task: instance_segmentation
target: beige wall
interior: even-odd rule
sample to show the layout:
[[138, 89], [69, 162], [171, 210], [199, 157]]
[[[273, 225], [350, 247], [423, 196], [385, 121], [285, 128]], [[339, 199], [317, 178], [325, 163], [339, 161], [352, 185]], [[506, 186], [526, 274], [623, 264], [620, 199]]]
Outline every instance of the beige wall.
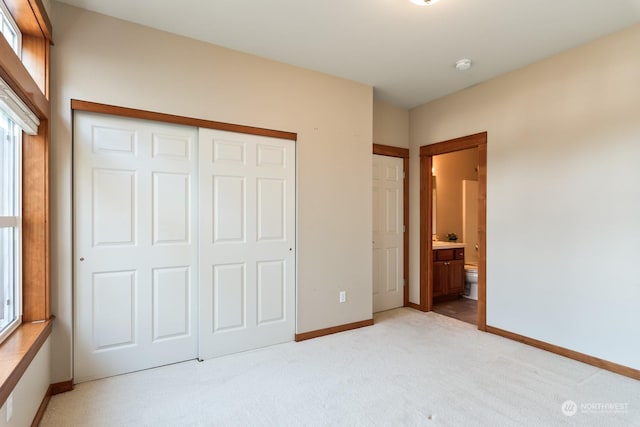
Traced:
[[[53, 19], [56, 44], [52, 53], [52, 311], [57, 317], [52, 340], [53, 383], [71, 378], [72, 290], [71, 239], [72, 234], [71, 207], [71, 119], [70, 102], [72, 98], [225, 122], [297, 132], [298, 238], [297, 259], [297, 332], [303, 332], [368, 319], [372, 317], [371, 258], [371, 197], [372, 87], [278, 63], [104, 16], [53, 2]], [[348, 301], [338, 304], [339, 290], [347, 290]]]
[[447, 234], [453, 232], [457, 234], [460, 242], [462, 242], [463, 219], [462, 180], [477, 180], [478, 149], [470, 149], [461, 151], [439, 155], [433, 157], [433, 165], [436, 176], [436, 192], [437, 196], [436, 209], [436, 229], [439, 240], [447, 240]]
[[51, 0], [42, 0], [42, 2], [48, 15], [50, 16], [51, 14]]
[[48, 389], [50, 382], [50, 356], [51, 338], [48, 338], [36, 355], [11, 393], [13, 399], [12, 408], [12, 418], [7, 422], [7, 402], [4, 403], [0, 409], [0, 427], [19, 427], [30, 426]]
[[373, 107], [373, 142], [377, 144], [399, 147], [404, 148], [409, 148], [409, 112], [407, 109], [393, 105], [374, 98]]
[[[490, 325], [624, 365], [640, 370], [640, 313], [640, 277], [636, 268], [640, 251], [640, 90], [638, 82], [640, 25], [547, 59], [496, 79], [414, 109], [410, 113], [412, 168], [418, 170], [419, 146], [484, 131], [488, 131], [487, 248], [487, 321]], [[412, 205], [411, 226], [417, 230], [419, 222], [419, 179], [412, 173], [411, 188]], [[419, 268], [418, 235], [414, 234], [411, 243], [411, 283], [418, 283]]]

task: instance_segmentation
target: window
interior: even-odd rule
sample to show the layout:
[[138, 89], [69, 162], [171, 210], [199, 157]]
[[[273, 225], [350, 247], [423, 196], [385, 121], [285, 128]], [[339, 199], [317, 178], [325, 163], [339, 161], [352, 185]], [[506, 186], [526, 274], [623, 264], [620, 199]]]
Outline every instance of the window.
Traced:
[[[52, 27], [41, 0], [0, 0], [0, 38], [6, 37], [10, 41], [0, 40], [5, 52], [12, 46], [19, 60], [25, 58], [25, 62], [17, 61], [13, 54], [0, 55], [0, 145], [0, 201], [4, 209], [11, 205], [13, 212], [0, 211], [0, 248], [3, 252], [0, 257], [0, 318], [3, 325], [0, 329], [0, 406], [5, 406], [5, 401], [50, 335], [53, 320], [50, 315], [48, 262], [49, 258], [48, 208], [49, 198], [48, 184], [49, 146], [49, 57]], [[25, 31], [29, 32], [29, 43], [23, 44]], [[16, 165], [13, 174], [5, 164]], [[17, 189], [17, 193], [9, 195], [8, 188]], [[17, 319], [6, 325], [16, 314]], [[41, 119], [45, 125], [39, 127]]]
[[[21, 160], [22, 130], [12, 118], [15, 107], [13, 92], [9, 89], [4, 80], [0, 79], [0, 342], [16, 328], [21, 322], [21, 296], [22, 292], [21, 271], [21, 257], [22, 251], [21, 234]], [[0, 31], [16, 54], [20, 55], [21, 47], [21, 33], [3, 1], [0, 1]]]
[[0, 341], [21, 323], [21, 189], [21, 140], [22, 132], [19, 126], [6, 114], [0, 111]]
[[20, 56], [21, 50], [21, 33], [18, 27], [10, 13], [8, 11], [4, 2], [0, 0], [0, 30], [5, 38], [6, 38], [9, 44], [19, 57]]
[[39, 119], [8, 85], [4, 80], [0, 77], [0, 342], [14, 330], [22, 322], [22, 219], [22, 142], [23, 132], [30, 135], [38, 134]]

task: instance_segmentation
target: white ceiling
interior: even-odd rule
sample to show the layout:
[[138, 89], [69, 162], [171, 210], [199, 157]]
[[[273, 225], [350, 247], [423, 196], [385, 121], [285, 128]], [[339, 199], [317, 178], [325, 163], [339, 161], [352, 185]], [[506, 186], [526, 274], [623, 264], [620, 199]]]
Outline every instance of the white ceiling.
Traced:
[[[427, 102], [640, 22], [640, 0], [442, 0], [430, 6], [417, 6], [406, 0], [270, 0], [264, 1], [224, 0], [60, 0], [72, 5], [245, 52], [375, 86], [376, 98], [408, 108]], [[474, 66], [466, 72], [455, 71], [454, 62], [462, 58], [472, 58]]]

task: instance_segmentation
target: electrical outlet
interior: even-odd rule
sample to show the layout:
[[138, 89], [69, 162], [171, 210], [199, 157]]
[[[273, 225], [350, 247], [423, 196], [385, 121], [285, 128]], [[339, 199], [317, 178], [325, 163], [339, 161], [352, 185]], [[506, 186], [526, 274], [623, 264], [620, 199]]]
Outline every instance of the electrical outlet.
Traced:
[[6, 422], [9, 423], [12, 417], [13, 413], [13, 393], [11, 393], [6, 400]]
[[339, 302], [341, 303], [345, 303], [346, 301], [346, 291], [340, 291], [339, 294]]

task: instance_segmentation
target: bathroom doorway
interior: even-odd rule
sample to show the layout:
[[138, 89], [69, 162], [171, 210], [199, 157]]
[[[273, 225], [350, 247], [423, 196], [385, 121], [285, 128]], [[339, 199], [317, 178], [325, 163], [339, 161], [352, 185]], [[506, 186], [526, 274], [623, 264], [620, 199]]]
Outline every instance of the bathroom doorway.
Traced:
[[477, 308], [478, 234], [478, 198], [477, 194], [478, 156], [477, 147], [433, 156], [432, 178], [433, 184], [433, 199], [432, 238], [434, 254], [433, 269], [433, 298], [432, 311], [450, 317], [472, 324], [477, 325]]
[[[420, 225], [420, 307], [425, 311], [436, 311], [446, 315], [448, 310], [455, 318], [464, 317], [469, 322], [469, 316], [477, 316], [477, 327], [481, 330], [486, 330], [486, 184], [487, 162], [487, 134], [484, 132], [430, 145], [422, 146], [420, 150]], [[470, 187], [463, 190], [477, 199], [476, 215], [477, 224], [470, 220], [467, 228], [476, 227], [475, 239], [466, 237], [471, 241], [471, 246], [456, 241], [444, 243], [452, 232], [462, 241], [464, 233], [469, 237], [470, 231], [462, 232], [462, 219], [455, 223], [450, 222], [451, 215], [437, 214], [438, 226], [435, 221], [436, 206], [442, 204], [445, 199], [435, 196], [440, 186], [446, 191], [446, 183], [437, 178], [435, 167], [439, 160], [443, 160], [440, 164], [463, 161], [466, 150], [470, 150], [467, 160], [477, 158], [477, 172], [474, 166], [472, 175], [463, 179], [470, 182], [463, 184], [460, 179], [460, 194], [453, 204], [463, 205], [462, 198], [463, 187]], [[443, 269], [458, 284], [464, 262], [477, 263], [477, 292], [477, 302], [467, 299], [456, 298], [461, 292], [459, 287], [452, 287], [452, 292], [443, 294], [441, 277]], [[464, 208], [460, 206], [459, 213], [462, 218]], [[471, 215], [467, 208], [465, 215]], [[436, 304], [441, 301], [444, 305]], [[438, 242], [433, 241], [437, 237]]]

